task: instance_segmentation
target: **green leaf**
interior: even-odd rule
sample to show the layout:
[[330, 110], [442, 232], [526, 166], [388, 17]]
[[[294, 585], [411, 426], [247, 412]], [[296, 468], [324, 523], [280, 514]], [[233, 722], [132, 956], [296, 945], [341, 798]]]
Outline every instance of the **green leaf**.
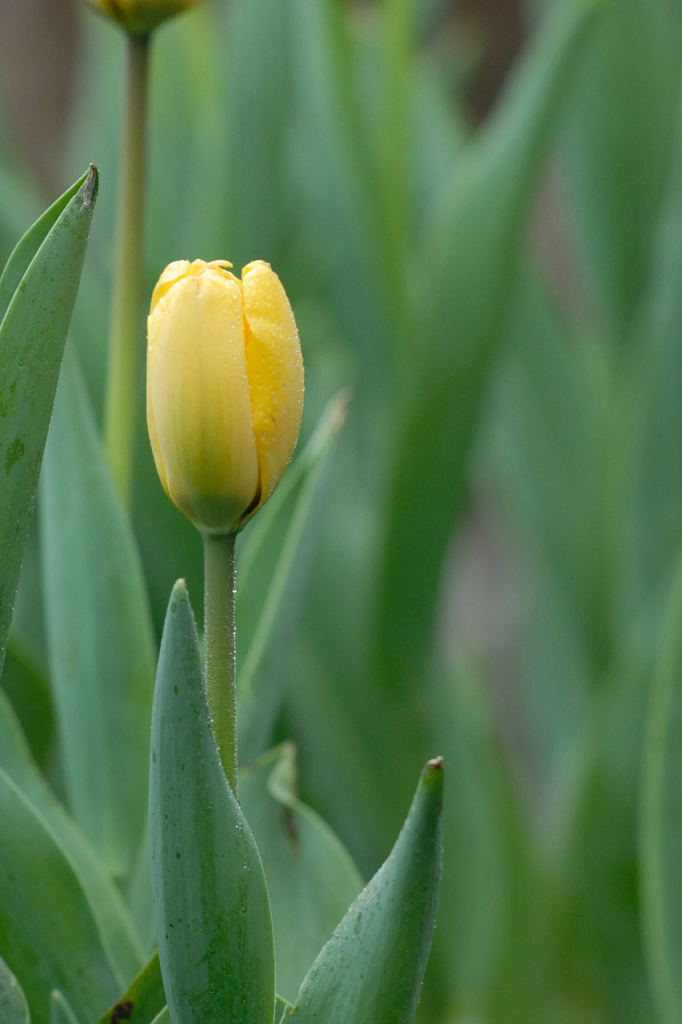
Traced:
[[59, 215], [27, 266], [32, 249], [40, 241], [40, 231], [26, 245], [20, 244], [6, 271], [8, 292], [22, 269], [22, 276], [15, 288], [0, 325], [0, 463], [4, 468], [3, 500], [0, 504], [0, 665], [3, 660], [25, 543], [33, 506], [64, 345], [81, 272], [97, 190], [97, 172], [93, 167], [84, 182]]
[[409, 1024], [414, 1018], [432, 938], [442, 861], [442, 762], [441, 758], [429, 761], [424, 769], [405, 824], [388, 859], [356, 900], [318, 957], [302, 985], [294, 1008], [285, 1014], [285, 1019], [296, 1016], [297, 1024], [319, 1021], [329, 1024]]
[[155, 1018], [152, 1024], [172, 1024], [170, 1018], [170, 1014], [167, 1006], [165, 1006]]
[[6, 696], [0, 690], [0, 767], [10, 778], [54, 833], [69, 858], [87, 897], [98, 926], [103, 945], [107, 952], [119, 985], [124, 986], [138, 971], [143, 961], [141, 946], [131, 919], [118, 890], [111, 881], [100, 861], [73, 821], [55, 797], [33, 761], [15, 714]]
[[679, 881], [682, 870], [682, 558], [680, 558], [672, 589], [661, 651], [652, 686], [643, 757], [639, 832], [644, 938], [650, 978], [661, 1024], [679, 1024], [682, 1020], [682, 904]]
[[[97, 1024], [109, 1024], [117, 1016], [128, 1024], [150, 1024], [164, 1008], [166, 1001], [161, 974], [158, 951], [151, 958], [124, 994], [106, 1011]], [[123, 1010], [127, 1016], [120, 1016]]]
[[114, 998], [118, 985], [102, 944], [95, 919], [70, 860], [43, 819], [5, 772], [0, 769], [0, 946], [0, 953], [19, 980], [31, 1007], [34, 1024], [49, 1024], [49, 994], [55, 987], [62, 990], [80, 1018], [87, 1021], [95, 1019]]
[[271, 915], [261, 861], [250, 830], [224, 776], [211, 729], [195, 624], [184, 582], [179, 581], [172, 593], [162, 642], [154, 701], [150, 793], [150, 834], [155, 921], [163, 979], [173, 1024], [221, 1024], [234, 1019], [246, 1024], [272, 1024], [274, 1009], [274, 955]]
[[31, 1020], [28, 1006], [23, 990], [3, 959], [0, 956], [0, 1021], [4, 1024], [31, 1024]]
[[0, 684], [12, 703], [34, 757], [44, 771], [54, 750], [56, 724], [46, 664], [32, 644], [13, 628], [9, 636]]
[[294, 1001], [302, 981], [322, 947], [362, 888], [362, 880], [350, 857], [337, 838], [319, 816], [296, 798], [296, 753], [292, 744], [285, 744], [263, 755], [251, 770], [240, 775], [240, 803], [254, 834], [263, 863], [272, 910], [276, 960], [276, 990], [287, 1000]]
[[262, 752], [268, 741], [281, 699], [282, 685], [286, 676], [286, 653], [297, 619], [308, 575], [331, 468], [335, 444], [345, 419], [346, 394], [338, 394], [327, 406], [310, 441], [273, 496], [256, 519], [239, 562], [236, 610], [239, 651], [244, 644], [246, 655], [238, 670], [239, 730], [239, 750], [242, 763], [247, 764]]
[[79, 1024], [79, 1021], [62, 993], [58, 990], [53, 990], [50, 998], [51, 1020], [51, 1024]]
[[589, 46], [569, 110], [570, 117], [564, 155], [571, 195], [571, 218], [584, 245], [584, 260], [609, 328], [624, 337], [647, 285], [655, 229], [670, 163], [680, 71], [680, 36], [677, 12], [664, 0], [615, 0], [607, 5]]
[[591, 27], [594, 5], [573, 0], [553, 5], [492, 119], [468, 152], [458, 159], [454, 176], [437, 211], [420, 262], [415, 289], [420, 298], [415, 320], [419, 326], [419, 369], [409, 368], [408, 382], [413, 390], [403, 400], [402, 413], [395, 429], [395, 445], [380, 582], [378, 621], [375, 629], [382, 665], [393, 686], [413, 679], [429, 653], [445, 551], [463, 509], [470, 456], [481, 409], [503, 334], [504, 317], [512, 292], [525, 223], [557, 112], [572, 82]]
[[144, 582], [135, 543], [104, 458], [74, 352], [67, 348], [45, 455], [41, 486], [40, 518], [49, 660], [61, 741], [66, 789], [69, 803], [78, 824], [114, 876], [125, 877], [132, 868], [146, 823], [149, 738], [154, 668], [154, 643]]
[[[92, 174], [91, 170], [84, 175], [45, 212], [32, 226], [15, 247], [0, 277], [0, 323], [2, 322], [8, 307], [28, 268], [53, 227], [70, 202], [80, 191]], [[96, 187], [96, 183], [90, 182], [90, 188]]]

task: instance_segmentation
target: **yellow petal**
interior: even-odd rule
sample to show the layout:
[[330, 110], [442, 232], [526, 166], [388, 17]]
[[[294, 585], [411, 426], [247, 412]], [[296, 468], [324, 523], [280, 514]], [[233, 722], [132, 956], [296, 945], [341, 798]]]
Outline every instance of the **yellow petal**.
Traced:
[[246, 363], [260, 476], [261, 491], [258, 508], [270, 497], [280, 480], [291, 458], [298, 436], [302, 413], [304, 382], [303, 363], [298, 334], [292, 310], [281, 282], [268, 264], [257, 260], [242, 270], [242, 283], [244, 298], [244, 313], [247, 324]]
[[257, 495], [259, 474], [247, 375], [241, 283], [220, 267], [192, 264], [184, 264], [184, 271], [176, 264], [166, 271], [167, 276], [155, 298], [148, 323], [148, 414], [150, 438], [161, 479], [171, 499], [200, 529], [217, 533], [231, 532]]

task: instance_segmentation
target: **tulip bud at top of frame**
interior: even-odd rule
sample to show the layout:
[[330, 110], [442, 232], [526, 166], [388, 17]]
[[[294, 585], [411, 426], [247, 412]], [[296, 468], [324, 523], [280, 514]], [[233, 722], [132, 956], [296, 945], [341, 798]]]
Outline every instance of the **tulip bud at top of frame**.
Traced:
[[237, 533], [273, 493], [289, 462], [297, 440], [302, 415], [304, 372], [297, 328], [285, 290], [268, 264], [257, 260], [243, 268], [241, 280], [231, 273], [227, 261], [202, 262], [172, 262], [161, 275], [153, 293], [148, 324], [147, 375], [147, 417], [150, 440], [159, 477], [170, 499], [202, 532], [220, 536]]
[[147, 35], [165, 20], [197, 5], [202, 0], [86, 0], [92, 6], [113, 19], [124, 29], [132, 35]]

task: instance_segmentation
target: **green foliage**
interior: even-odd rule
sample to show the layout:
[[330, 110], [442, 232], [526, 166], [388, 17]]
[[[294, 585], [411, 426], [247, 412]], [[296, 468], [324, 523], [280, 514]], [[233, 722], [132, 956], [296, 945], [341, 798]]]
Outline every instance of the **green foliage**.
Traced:
[[263, 869], [254, 839], [226, 780], [211, 729], [195, 624], [184, 582], [173, 589], [159, 660], [152, 726], [150, 796], [152, 886], [159, 956], [169, 1008], [175, 1024], [208, 1024], [233, 1019], [249, 1024], [270, 1024], [273, 1018], [275, 970], [271, 915]]
[[3, 662], [23, 553], [35, 495], [64, 345], [79, 282], [97, 191], [97, 173], [94, 168], [37, 222], [15, 249], [0, 279], [0, 414], [0, 452], [5, 470], [4, 498], [0, 506], [0, 661]]
[[362, 881], [350, 858], [337, 839], [320, 818], [295, 796], [296, 774], [295, 751], [287, 744], [262, 756], [240, 781], [240, 802], [254, 834], [263, 863], [271, 906], [275, 941], [276, 989], [279, 994], [293, 1003], [303, 980], [315, 958], [361, 889]]
[[147, 813], [146, 789], [155, 653], [147, 597], [135, 544], [107, 467], [74, 354], [67, 351], [55, 405], [41, 482], [40, 516], [49, 659], [57, 715], [65, 752], [63, 764], [67, 794], [75, 819], [113, 876], [123, 880], [129, 874], [141, 840]]
[[442, 761], [438, 759], [428, 763], [424, 769], [406, 822], [389, 858], [352, 905], [304, 979], [294, 1007], [282, 1018], [295, 1017], [302, 1022], [323, 1019], [331, 1024], [383, 1024], [390, 1021], [402, 1024], [412, 1021], [418, 1000], [431, 942], [442, 863]]

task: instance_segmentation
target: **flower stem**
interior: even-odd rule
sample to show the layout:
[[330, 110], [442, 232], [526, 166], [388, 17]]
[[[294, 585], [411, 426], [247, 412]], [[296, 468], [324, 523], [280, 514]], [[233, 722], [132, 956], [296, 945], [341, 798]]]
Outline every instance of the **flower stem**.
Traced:
[[149, 36], [130, 36], [128, 42], [127, 88], [117, 231], [117, 246], [112, 311], [109, 362], [105, 407], [105, 448], [115, 481], [125, 506], [130, 504], [134, 455], [134, 437], [138, 368], [140, 360], [139, 344], [143, 265], [143, 229], [147, 104], [149, 69]]
[[235, 589], [235, 535], [214, 536], [204, 533], [204, 637], [207, 696], [216, 742], [225, 773], [235, 796], [238, 796], [236, 671]]

